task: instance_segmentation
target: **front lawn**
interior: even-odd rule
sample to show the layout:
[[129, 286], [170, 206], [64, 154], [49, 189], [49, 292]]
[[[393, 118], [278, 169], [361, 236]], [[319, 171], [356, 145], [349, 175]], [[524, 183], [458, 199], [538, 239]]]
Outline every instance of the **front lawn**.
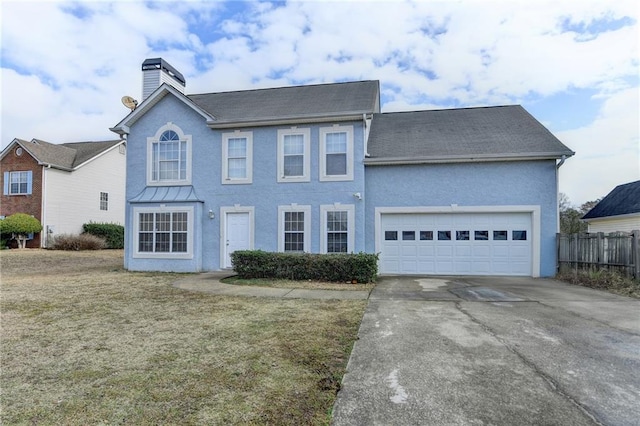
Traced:
[[35, 250], [0, 251], [2, 277], [0, 309], [2, 323], [1, 424], [329, 424], [333, 404], [367, 301], [290, 300], [230, 297], [181, 291], [169, 285], [180, 276], [175, 274], [125, 272], [122, 268], [122, 251], [70, 252]]

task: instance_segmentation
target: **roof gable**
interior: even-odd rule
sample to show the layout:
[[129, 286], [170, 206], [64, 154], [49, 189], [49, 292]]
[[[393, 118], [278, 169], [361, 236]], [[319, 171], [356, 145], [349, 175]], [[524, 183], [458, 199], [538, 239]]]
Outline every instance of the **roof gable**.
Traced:
[[[14, 143], [18, 144], [34, 158], [39, 164], [65, 170], [72, 170], [79, 167], [88, 161], [119, 144], [124, 143], [122, 140], [116, 140], [96, 142], [83, 142], [55, 144], [34, 138], [30, 141], [18, 139], [14, 139]], [[8, 151], [13, 144], [10, 144], [3, 154]]]
[[583, 216], [583, 219], [592, 219], [605, 217], [625, 215], [629, 214], [640, 213], [640, 180], [626, 184], [618, 185], [592, 209], [587, 214]]
[[121, 135], [129, 134], [129, 127], [135, 123], [139, 119], [148, 111], [151, 109], [167, 95], [173, 95], [203, 117], [208, 122], [214, 120], [214, 117], [197, 105], [183, 94], [173, 87], [165, 83], [164, 83], [159, 87], [115, 126], [109, 129], [112, 131]]
[[511, 159], [534, 158], [559, 158], [575, 154], [519, 105], [505, 106], [374, 114], [368, 144], [369, 164], [392, 162], [492, 161]]

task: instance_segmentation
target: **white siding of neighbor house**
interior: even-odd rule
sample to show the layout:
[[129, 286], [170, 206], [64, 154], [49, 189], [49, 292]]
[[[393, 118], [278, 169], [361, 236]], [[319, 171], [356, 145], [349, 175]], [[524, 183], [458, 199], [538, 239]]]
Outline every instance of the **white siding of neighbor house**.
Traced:
[[[126, 159], [124, 154], [120, 152], [119, 145], [92, 160], [73, 172], [64, 171], [52, 168], [44, 168], [43, 199], [43, 232], [47, 231], [48, 227], [54, 230], [48, 235], [73, 234], [78, 234], [82, 232], [82, 224], [90, 222], [111, 223], [124, 224]], [[100, 210], [100, 192], [108, 192], [108, 211]]]
[[640, 214], [628, 215], [622, 217], [618, 217], [597, 219], [591, 219], [588, 223], [588, 233], [594, 233], [601, 232], [605, 233], [620, 232], [630, 232], [636, 230], [640, 230]]

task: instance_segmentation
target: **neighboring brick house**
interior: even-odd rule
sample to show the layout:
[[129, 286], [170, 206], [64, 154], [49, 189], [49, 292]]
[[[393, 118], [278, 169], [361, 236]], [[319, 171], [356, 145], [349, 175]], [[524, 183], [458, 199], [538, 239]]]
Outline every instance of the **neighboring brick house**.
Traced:
[[0, 158], [0, 179], [3, 190], [0, 200], [0, 215], [5, 217], [17, 213], [27, 213], [41, 221], [45, 232], [36, 234], [27, 243], [28, 248], [46, 247], [47, 240], [43, 235], [54, 236], [58, 234], [77, 234], [81, 232], [83, 223], [91, 222], [124, 223], [125, 153], [125, 141], [119, 140], [54, 144], [36, 139], [29, 141], [14, 139], [2, 152]]

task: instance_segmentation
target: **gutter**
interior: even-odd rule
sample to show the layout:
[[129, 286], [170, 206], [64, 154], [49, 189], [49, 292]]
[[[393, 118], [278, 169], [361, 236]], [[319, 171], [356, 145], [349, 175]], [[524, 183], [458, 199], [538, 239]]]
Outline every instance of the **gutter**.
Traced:
[[364, 163], [371, 166], [386, 165], [442, 164], [451, 163], [488, 162], [518, 161], [527, 160], [531, 161], [536, 160], [556, 160], [560, 158], [566, 159], [567, 154], [555, 153], [548, 153], [517, 154], [489, 155], [477, 155], [473, 156], [465, 155], [436, 156], [432, 157], [409, 157], [387, 158], [367, 158]]
[[361, 120], [363, 115], [368, 113], [351, 113], [347, 115], [336, 113], [316, 115], [312, 116], [286, 117], [269, 117], [252, 120], [222, 122], [218, 121], [207, 121], [207, 126], [212, 129], [222, 129], [248, 127], [252, 127], [278, 125], [289, 125], [315, 123], [356, 121]]

